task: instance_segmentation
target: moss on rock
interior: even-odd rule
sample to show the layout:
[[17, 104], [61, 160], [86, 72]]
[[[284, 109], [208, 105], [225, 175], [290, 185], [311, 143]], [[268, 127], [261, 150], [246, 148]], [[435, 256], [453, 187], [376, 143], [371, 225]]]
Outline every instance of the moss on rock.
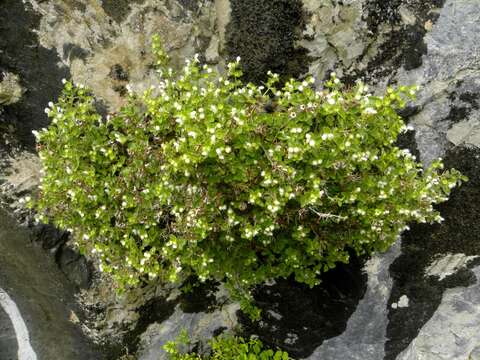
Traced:
[[268, 70], [280, 74], [284, 79], [292, 77], [297, 78], [308, 71], [308, 58], [306, 49], [295, 47], [295, 42], [299, 37], [299, 33], [303, 26], [302, 2], [298, 0], [231, 0], [231, 20], [227, 27], [226, 38], [226, 49], [228, 56], [233, 59], [237, 56], [241, 56], [244, 73], [244, 80], [259, 84], [263, 81]]

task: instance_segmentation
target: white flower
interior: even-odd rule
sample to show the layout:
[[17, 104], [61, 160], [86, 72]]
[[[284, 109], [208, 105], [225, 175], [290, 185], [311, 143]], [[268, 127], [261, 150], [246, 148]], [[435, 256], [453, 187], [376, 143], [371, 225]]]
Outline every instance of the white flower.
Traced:
[[367, 107], [366, 109], [365, 107], [364, 114], [372, 115], [377, 113], [378, 112], [374, 109], [370, 107]]
[[335, 103], [335, 99], [331, 97], [328, 97], [327, 101], [330, 105], [334, 105]]

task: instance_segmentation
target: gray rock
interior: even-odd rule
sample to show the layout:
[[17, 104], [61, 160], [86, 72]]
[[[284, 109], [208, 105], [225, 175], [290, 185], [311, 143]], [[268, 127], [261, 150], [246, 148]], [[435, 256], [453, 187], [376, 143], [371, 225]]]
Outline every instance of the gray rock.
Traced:
[[141, 336], [139, 356], [139, 360], [163, 360], [168, 358], [162, 348], [162, 346], [169, 341], [175, 340], [182, 330], [186, 330], [192, 339], [203, 341], [212, 337], [218, 329], [233, 329], [237, 323], [236, 313], [239, 308], [238, 304], [228, 304], [219, 309], [209, 313], [202, 312], [198, 313], [186, 313], [182, 311], [178, 305], [177, 306], [174, 313], [167, 320], [160, 323], [151, 324], [146, 331]]
[[[427, 53], [423, 58], [423, 66], [410, 71], [400, 71], [396, 78], [399, 83], [406, 84], [417, 84], [422, 87], [416, 105], [421, 108], [421, 112], [411, 118], [410, 122], [417, 130], [416, 137], [422, 160], [426, 164], [443, 155], [451, 142], [456, 145], [463, 143], [479, 146], [478, 138], [479, 118], [478, 106], [474, 104], [465, 110], [466, 104], [460, 99], [480, 93], [480, 50], [478, 42], [478, 35], [480, 31], [480, 3], [475, 0], [460, 0], [456, 1], [448, 0], [440, 12], [438, 20], [424, 38], [427, 48]], [[464, 109], [460, 114], [455, 113], [459, 109]], [[452, 117], [459, 124], [453, 124]]]
[[[196, 53], [205, 53], [211, 63], [219, 62], [218, 52], [223, 45], [224, 28], [228, 19], [228, 2], [224, 1], [197, 1], [195, 13], [182, 7], [182, 2], [173, 0], [160, 3], [152, 0], [130, 2], [128, 11], [122, 14], [122, 21], [104, 21], [109, 15], [98, 1], [79, 0], [74, 3], [69, 2], [26, 0], [38, 13], [42, 15], [38, 32], [40, 43], [44, 48], [56, 50], [64, 65], [69, 68], [74, 81], [91, 87], [97, 96], [103, 100], [112, 111], [124, 104], [124, 89], [128, 82], [133, 90], [140, 92], [158, 83], [152, 70], [151, 39], [152, 35], [159, 34], [167, 51], [171, 56], [174, 67], [182, 67], [185, 58], [191, 58]], [[109, 76], [114, 66], [121, 66], [129, 75], [128, 81], [124, 78], [120, 79]], [[201, 45], [201, 39], [210, 39], [206, 46]], [[114, 6], [125, 7], [127, 3]]]
[[326, 340], [308, 359], [312, 360], [321, 359], [329, 360], [338, 359], [341, 353], [341, 358], [345, 360], [380, 360], [384, 358], [384, 347], [387, 325], [388, 321], [387, 316], [387, 303], [389, 298], [392, 285], [392, 280], [389, 275], [389, 267], [391, 264], [400, 253], [400, 240], [385, 253], [377, 255], [368, 261], [364, 269], [368, 276], [368, 286], [364, 297], [358, 305], [356, 310], [348, 321], [346, 331], [339, 336]]
[[443, 296], [442, 302], [436, 312], [420, 331], [419, 335], [414, 339], [407, 349], [398, 356], [396, 360], [464, 360], [469, 358], [474, 350], [480, 342], [480, 333], [477, 326], [480, 322], [480, 281], [480, 267], [477, 267], [473, 270], [477, 278], [477, 284], [464, 288], [456, 288], [447, 290]]
[[440, 281], [449, 276], [453, 274], [462, 268], [466, 268], [469, 262], [479, 257], [477, 256], [467, 256], [464, 254], [447, 254], [443, 256], [439, 256], [434, 262], [433, 261], [425, 271], [425, 276], [437, 276]]
[[480, 346], [476, 346], [473, 351], [469, 354], [469, 356], [468, 360], [480, 360]]
[[309, 50], [309, 55], [313, 60], [310, 65], [309, 73], [317, 77], [321, 80], [325, 75], [326, 71], [336, 68], [337, 72], [341, 73], [343, 69], [347, 69], [358, 60], [373, 40], [373, 38], [368, 36], [367, 24], [362, 17], [363, 11], [364, 1], [348, 1], [343, 4], [335, 2], [303, 0], [305, 10], [309, 15], [303, 34], [303, 38], [297, 44]]
[[85, 289], [89, 287], [91, 278], [91, 274], [90, 267], [85, 257], [80, 255], [77, 251], [72, 248], [67, 246], [63, 246], [57, 254], [57, 262], [59, 266], [62, 271], [71, 282], [80, 288], [84, 288]]

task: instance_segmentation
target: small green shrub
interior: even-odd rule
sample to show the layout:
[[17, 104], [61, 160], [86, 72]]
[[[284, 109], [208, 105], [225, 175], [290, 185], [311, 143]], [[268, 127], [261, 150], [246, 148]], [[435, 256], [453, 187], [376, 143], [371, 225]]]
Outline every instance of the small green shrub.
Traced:
[[168, 342], [164, 347], [165, 351], [169, 354], [171, 360], [287, 360], [291, 359], [286, 352], [280, 350], [274, 351], [270, 349], [264, 349], [262, 342], [260, 340], [252, 338], [247, 341], [240, 337], [227, 336], [223, 335], [210, 340], [211, 352], [210, 356], [201, 356], [196, 353], [185, 353], [181, 351], [181, 347], [190, 344], [190, 340], [186, 333], [182, 333], [176, 341]]
[[35, 206], [42, 215], [39, 219], [73, 231], [81, 248], [98, 256], [103, 271], [110, 273], [121, 284], [135, 285], [144, 280], [155, 278], [175, 282], [193, 274], [201, 280], [212, 279], [223, 281], [245, 309], [254, 317], [259, 315], [250, 303], [251, 287], [272, 278], [294, 276], [297, 281], [313, 286], [319, 283], [319, 274], [335, 266], [336, 262], [348, 262], [348, 250], [361, 254], [387, 250], [411, 221], [430, 222], [443, 220], [431, 205], [447, 200], [450, 190], [465, 179], [457, 170], [442, 171], [442, 162], [436, 161], [425, 170], [408, 151], [395, 146], [397, 135], [408, 130], [396, 111], [415, 93], [412, 87], [388, 88], [385, 96], [372, 96], [361, 82], [351, 89], [345, 89], [333, 73], [322, 92], [312, 88], [313, 78], [279, 84], [278, 75], [270, 73], [264, 86], [242, 83], [239, 61], [228, 64], [227, 74], [222, 77], [197, 60], [189, 61], [178, 75], [166, 67], [168, 58], [154, 38], [161, 83], [140, 95], [130, 92], [127, 105], [105, 119], [96, 111], [90, 90], [67, 81], [58, 103], [47, 109], [52, 122], [49, 128], [37, 134], [39, 152], [45, 173]]

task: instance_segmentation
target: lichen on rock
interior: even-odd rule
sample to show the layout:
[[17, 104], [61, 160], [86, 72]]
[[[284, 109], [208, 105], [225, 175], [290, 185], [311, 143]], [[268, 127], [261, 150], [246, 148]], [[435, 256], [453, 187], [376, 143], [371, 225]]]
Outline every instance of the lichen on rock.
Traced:
[[0, 74], [0, 106], [4, 106], [14, 104], [20, 100], [24, 91], [20, 84], [20, 80], [18, 75], [13, 74], [9, 72], [5, 72], [7, 73]]

